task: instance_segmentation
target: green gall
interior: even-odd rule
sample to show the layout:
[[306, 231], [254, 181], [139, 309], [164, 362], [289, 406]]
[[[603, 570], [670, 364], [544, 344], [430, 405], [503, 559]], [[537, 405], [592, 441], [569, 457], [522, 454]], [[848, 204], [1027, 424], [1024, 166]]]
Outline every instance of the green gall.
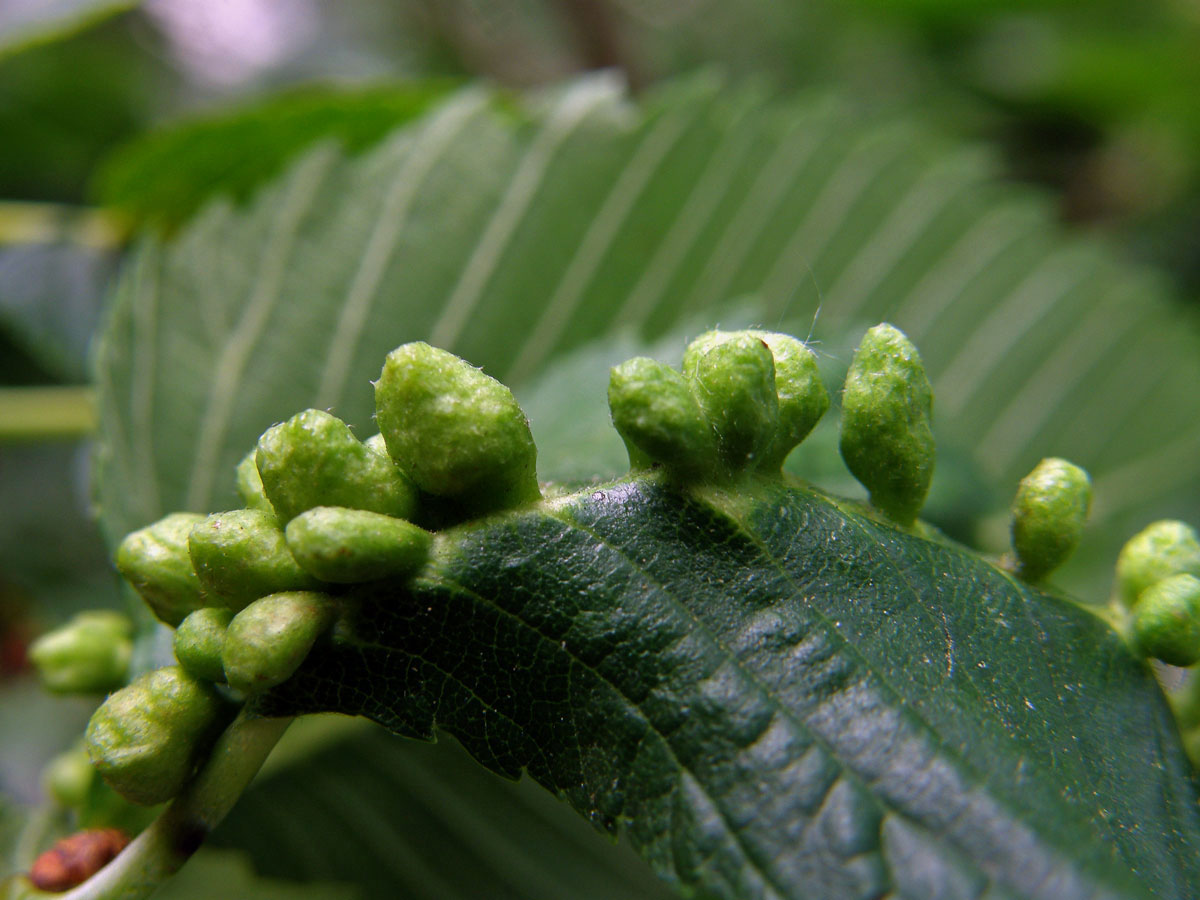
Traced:
[[266, 495], [257, 466], [256, 458], [257, 452], [257, 447], [242, 458], [236, 469], [236, 488], [247, 508], [259, 510], [275, 516], [275, 511]]
[[334, 611], [329, 595], [313, 592], [286, 592], [264, 597], [252, 603], [234, 617], [226, 630], [223, 657], [224, 670], [229, 685], [247, 694], [255, 693], [278, 685], [291, 676], [303, 661], [316, 640], [332, 624]]
[[1116, 567], [1117, 592], [1120, 598], [1127, 606], [1135, 606], [1144, 591], [1159, 581], [1177, 574], [1189, 574], [1200, 577], [1200, 541], [1195, 530], [1184, 522], [1172, 520], [1163, 520], [1151, 524], [1128, 541], [1119, 554]]
[[288, 524], [285, 534], [289, 549], [302, 568], [323, 581], [334, 583], [352, 583], [389, 578], [403, 578], [415, 573], [427, 560], [433, 536], [423, 529], [406, 521], [367, 511], [337, 507], [317, 507], [297, 516]]
[[747, 332], [715, 333], [697, 338], [685, 353], [683, 367], [685, 376], [700, 408], [714, 432], [720, 457], [729, 470], [740, 471], [756, 466], [775, 438], [779, 416], [772, 351], [762, 339]]
[[206, 607], [190, 614], [178, 627], [174, 636], [174, 653], [181, 666], [191, 675], [210, 682], [223, 683], [225, 679], [222, 660], [225, 632], [233, 614], [232, 610], [220, 607]]
[[1178, 574], [1158, 581], [1142, 592], [1133, 614], [1132, 633], [1134, 644], [1145, 655], [1176, 666], [1191, 666], [1200, 660], [1200, 580], [1189, 574]]
[[29, 655], [44, 686], [54, 693], [103, 693], [123, 685], [126, 679], [133, 645], [132, 640], [133, 626], [128, 617], [113, 611], [92, 611], [78, 614], [64, 626], [41, 636], [29, 647]]
[[452, 500], [464, 511], [475, 514], [520, 506], [541, 498], [536, 475], [536, 449], [527, 419], [508, 388], [456, 356], [420, 341], [403, 345], [389, 353], [375, 387], [377, 421], [390, 456], [426, 493]]
[[1066, 561], [1078, 546], [1091, 504], [1091, 481], [1085, 470], [1063, 459], [1049, 458], [1043, 460], [1020, 482], [1012, 507], [1011, 540], [1018, 562], [1018, 575], [1030, 581], [1039, 581]]
[[717, 451], [713, 432], [683, 375], [658, 361], [638, 356], [611, 369], [608, 393], [608, 401], [614, 426], [628, 447], [631, 465], [635, 469], [647, 467], [650, 461], [659, 462], [684, 477], [704, 476], [715, 467]]
[[46, 792], [58, 805], [72, 809], [81, 809], [88, 799], [96, 773], [85, 749], [81, 746], [77, 746], [51, 759], [42, 773], [42, 784]]
[[116, 567], [148, 605], [158, 619], [171, 626], [177, 625], [187, 614], [203, 605], [200, 585], [189, 554], [188, 539], [191, 529], [205, 516], [189, 513], [173, 513], [147, 527], [127, 535], [119, 546], [115, 558]]
[[91, 718], [85, 734], [85, 746], [94, 766], [107, 783], [127, 800], [144, 806], [160, 803], [180, 794], [222, 723], [222, 702], [212, 688], [177, 667], [167, 667], [150, 672], [108, 697]]
[[778, 424], [773, 441], [761, 455], [759, 467], [765, 471], [778, 471], [787, 455], [808, 436], [830, 407], [830, 397], [821, 379], [815, 356], [803, 342], [787, 334], [768, 332], [752, 331], [748, 332], [764, 341], [773, 355], [775, 372], [775, 384], [778, 400]]
[[243, 509], [208, 516], [193, 527], [189, 537], [191, 559], [208, 604], [238, 610], [257, 598], [281, 591], [306, 589], [317, 586], [315, 580], [298, 565], [287, 548], [283, 532], [275, 517], [258, 510]]
[[348, 425], [328, 412], [309, 409], [266, 431], [259, 440], [256, 452], [256, 464], [266, 496], [283, 524], [306, 510], [319, 506], [340, 506], [367, 510], [403, 518], [411, 517], [416, 509], [417, 496], [415, 486], [391, 461], [368, 448], [354, 436]]
[[368, 449], [391, 460], [383, 435], [380, 432], [362, 441], [363, 445]]
[[886, 323], [869, 329], [854, 354], [845, 382], [839, 450], [848, 468], [869, 492], [871, 503], [900, 525], [912, 525], [928, 492], [934, 469], [936, 451], [932, 430], [932, 392], [916, 348], [901, 331]]

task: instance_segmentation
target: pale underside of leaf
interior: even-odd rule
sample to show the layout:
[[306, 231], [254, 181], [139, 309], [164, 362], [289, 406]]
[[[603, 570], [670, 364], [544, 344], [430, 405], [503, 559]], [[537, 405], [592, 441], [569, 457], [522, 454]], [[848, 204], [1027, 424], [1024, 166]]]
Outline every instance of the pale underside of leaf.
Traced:
[[[100, 487], [110, 534], [118, 535], [175, 508], [206, 510], [232, 504], [232, 466], [265, 428], [305, 406], [333, 409], [366, 435], [373, 430], [370, 385], [385, 352], [404, 341], [429, 338], [520, 387], [567, 351], [619, 327], [650, 338], [705, 313], [718, 322], [732, 297], [759, 295], [762, 325], [849, 338], [865, 323], [892, 320], [921, 347], [938, 397], [934, 416], [946, 440], [972, 449], [983, 476], [1011, 485], [1043, 455], [1063, 455], [1090, 469], [1098, 484], [1093, 540], [1107, 552], [1149, 515], [1181, 515], [1198, 490], [1193, 435], [1178, 424], [1200, 420], [1196, 337], [1174, 326], [1160, 286], [1095, 243], [1057, 239], [1046, 212], [1028, 193], [989, 182], [994, 169], [984, 154], [931, 139], [910, 122], [861, 123], [845, 105], [825, 100], [769, 103], [706, 78], [667, 90], [636, 111], [607, 75], [567, 87], [527, 122], [503, 118], [478, 89], [464, 91], [365, 155], [346, 159], [329, 145], [315, 150], [243, 209], [215, 203], [167, 247], [148, 240], [127, 269], [102, 358], [104, 467]], [[825, 351], [842, 358], [849, 348], [830, 344]]]

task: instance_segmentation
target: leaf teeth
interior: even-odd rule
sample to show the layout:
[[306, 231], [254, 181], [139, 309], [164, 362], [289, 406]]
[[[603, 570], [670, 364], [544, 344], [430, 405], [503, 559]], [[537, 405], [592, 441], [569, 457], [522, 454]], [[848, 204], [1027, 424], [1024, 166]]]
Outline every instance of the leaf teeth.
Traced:
[[928, 492], [934, 469], [936, 450], [932, 430], [932, 392], [915, 345], [896, 327], [885, 323], [868, 330], [857, 349], [847, 375], [843, 398], [840, 449], [848, 468], [870, 493], [870, 502], [902, 526], [913, 524]]
[[1091, 504], [1091, 482], [1086, 470], [1058, 457], [1043, 459], [1020, 483], [1012, 508], [1012, 544], [1018, 560], [1018, 574], [1030, 581], [1039, 581], [1064, 563], [1078, 546]]

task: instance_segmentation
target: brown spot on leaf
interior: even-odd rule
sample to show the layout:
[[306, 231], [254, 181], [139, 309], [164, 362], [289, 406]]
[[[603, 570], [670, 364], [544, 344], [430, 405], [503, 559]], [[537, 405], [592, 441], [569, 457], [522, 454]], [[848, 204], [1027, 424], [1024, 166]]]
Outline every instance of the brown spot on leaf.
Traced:
[[130, 841], [129, 836], [119, 829], [109, 828], [80, 831], [59, 841], [49, 850], [41, 854], [35, 861], [29, 873], [30, 880], [35, 888], [45, 891], [62, 892], [83, 883], [119, 854]]

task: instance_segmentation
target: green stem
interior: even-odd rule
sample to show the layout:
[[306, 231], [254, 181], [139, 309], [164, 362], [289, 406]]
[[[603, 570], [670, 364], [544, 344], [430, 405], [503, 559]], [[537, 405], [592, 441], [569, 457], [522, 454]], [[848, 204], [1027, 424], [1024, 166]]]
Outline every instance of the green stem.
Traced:
[[34, 441], [78, 439], [90, 436], [96, 426], [96, 415], [93, 388], [84, 386], [0, 387], [0, 442]]
[[184, 792], [114, 860], [83, 884], [66, 893], [53, 895], [61, 900], [135, 900], [149, 896], [157, 886], [181, 867], [234, 805], [291, 722], [291, 718], [260, 718], [243, 710], [219, 738], [208, 761]]

